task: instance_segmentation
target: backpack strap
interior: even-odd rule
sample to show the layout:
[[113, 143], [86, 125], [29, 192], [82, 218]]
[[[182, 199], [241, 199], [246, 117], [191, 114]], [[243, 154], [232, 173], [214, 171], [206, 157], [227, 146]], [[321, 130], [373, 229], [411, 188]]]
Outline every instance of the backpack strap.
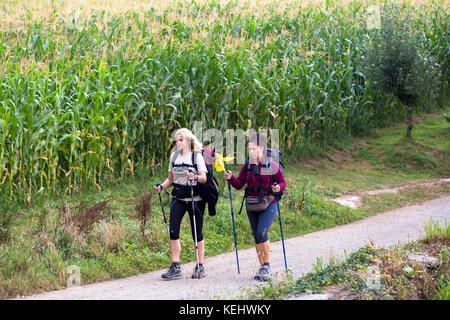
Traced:
[[198, 168], [195, 159], [196, 161], [196, 156], [199, 152], [198, 151], [194, 151], [193, 153], [192, 151], [192, 155], [191, 159], [192, 165], [191, 164], [187, 164], [183, 162], [184, 163], [179, 164], [175, 164], [175, 160], [179, 153], [177, 152], [174, 156], [172, 162], [172, 167], [179, 167], [183, 166], [192, 167], [196, 169], [198, 172]]
[[[247, 176], [247, 175], [250, 165], [249, 160], [248, 158], [244, 165], [245, 175], [246, 178]], [[248, 193], [247, 189], [249, 188], [246, 188], [245, 191], [244, 196], [241, 203], [240, 209], [238, 213], [240, 215], [241, 212], [243, 207], [243, 204], [247, 196], [247, 191]]]
[[242, 200], [239, 212], [238, 213], [240, 216], [243, 206], [243, 204], [247, 195], [246, 196], [246, 192]]
[[264, 192], [261, 186], [262, 174], [260, 171], [258, 182], [259, 196], [259, 202], [263, 202], [264, 194]]
[[[240, 209], [238, 214], [240, 214], [242, 210], [243, 204], [249, 192], [255, 193], [259, 193], [259, 198], [261, 202], [263, 201], [264, 193], [266, 192], [271, 193], [273, 188], [269, 187], [261, 187], [261, 183], [262, 175], [260, 172], [259, 176], [258, 187], [246, 187], [245, 190], [244, 196], [242, 200]], [[249, 170], [250, 170], [251, 166], [249, 160], [248, 158], [244, 165], [245, 171], [245, 176], [246, 178]], [[270, 159], [269, 161], [265, 163], [264, 168], [269, 168], [271, 174], [270, 174], [273, 181], [276, 181], [274, 180], [273, 171], [271, 166]]]
[[197, 151], [193, 151], [192, 154], [192, 165], [196, 170], [197, 172], [198, 170], [196, 162], [196, 157], [198, 153]]

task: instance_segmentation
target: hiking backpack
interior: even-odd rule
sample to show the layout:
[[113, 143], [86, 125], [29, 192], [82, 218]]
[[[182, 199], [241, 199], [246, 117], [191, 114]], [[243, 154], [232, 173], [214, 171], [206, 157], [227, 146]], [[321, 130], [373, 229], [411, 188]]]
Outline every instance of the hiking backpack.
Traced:
[[[217, 203], [219, 197], [219, 193], [217, 189], [218, 183], [216, 179], [213, 174], [213, 164], [215, 160], [215, 153], [211, 149], [207, 147], [203, 147], [202, 152], [203, 159], [204, 159], [207, 171], [206, 174], [207, 179], [206, 183], [198, 183], [194, 188], [194, 196], [199, 195], [208, 205], [208, 212], [210, 216], [214, 216], [216, 213], [215, 207]], [[190, 187], [186, 186], [178, 185], [174, 184], [174, 188], [172, 191], [172, 196], [184, 198], [190, 196]], [[192, 167], [198, 170], [195, 161], [198, 151], [194, 151], [192, 154], [192, 160], [191, 158], [192, 165], [183, 163], [183, 164], [176, 165], [172, 162], [173, 167], [178, 166], [185, 166]], [[176, 192], [180, 192], [177, 196]], [[185, 195], [189, 194], [188, 196]]]
[[[271, 166], [271, 161], [274, 160], [278, 165], [279, 169], [283, 172], [282, 167], [284, 167], [281, 161], [282, 154], [280, 150], [276, 149], [266, 148], [267, 160], [262, 168], [267, 168], [271, 173], [272, 180], [274, 180], [273, 174]], [[246, 187], [244, 196], [242, 200], [240, 209], [238, 214], [240, 214], [242, 210], [243, 204], [249, 192], [256, 193], [257, 191], [260, 195], [261, 202], [265, 192], [272, 193], [272, 187], [261, 187], [261, 179], [259, 179], [259, 186], [254, 188]], [[259, 170], [259, 166], [256, 165], [252, 168], [248, 158], [244, 165], [245, 171], [245, 177], [247, 177], [247, 174], [250, 170], [253, 170], [255, 174], [259, 175], [261, 177]], [[277, 197], [277, 201], [281, 200], [284, 192], [280, 191]], [[258, 168], [256, 173], [255, 172], [254, 167]]]
[[208, 212], [210, 216], [214, 216], [216, 213], [215, 207], [217, 203], [219, 197], [219, 193], [217, 189], [218, 183], [216, 178], [214, 177], [213, 172], [214, 172], [213, 165], [216, 157], [214, 152], [208, 147], [203, 147], [202, 151], [202, 155], [204, 159], [207, 170], [206, 177], [207, 175], [207, 180], [205, 184], [198, 184], [199, 191], [199, 195], [205, 200], [208, 205]]

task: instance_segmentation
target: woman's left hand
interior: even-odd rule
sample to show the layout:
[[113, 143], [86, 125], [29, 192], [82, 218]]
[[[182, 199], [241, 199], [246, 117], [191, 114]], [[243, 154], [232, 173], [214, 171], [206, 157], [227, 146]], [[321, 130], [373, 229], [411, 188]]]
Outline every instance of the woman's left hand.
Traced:
[[272, 192], [277, 193], [281, 191], [281, 189], [280, 185], [272, 185]]
[[195, 176], [193, 172], [189, 172], [187, 175], [188, 179], [191, 180], [195, 180]]

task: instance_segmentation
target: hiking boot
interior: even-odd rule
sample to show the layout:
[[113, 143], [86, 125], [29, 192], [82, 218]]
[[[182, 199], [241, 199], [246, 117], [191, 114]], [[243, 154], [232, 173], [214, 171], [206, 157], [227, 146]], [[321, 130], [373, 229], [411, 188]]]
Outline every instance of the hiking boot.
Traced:
[[254, 280], [265, 281], [267, 281], [270, 277], [271, 276], [270, 267], [269, 265], [263, 264], [260, 268], [256, 275], [254, 276]]
[[197, 265], [197, 263], [193, 272], [192, 277], [194, 279], [199, 279], [205, 277], [205, 270], [203, 265], [201, 264]]
[[180, 278], [182, 276], [181, 271], [181, 267], [179, 263], [172, 263], [172, 264], [169, 269], [166, 273], [162, 274], [162, 278], [171, 280], [174, 279]]

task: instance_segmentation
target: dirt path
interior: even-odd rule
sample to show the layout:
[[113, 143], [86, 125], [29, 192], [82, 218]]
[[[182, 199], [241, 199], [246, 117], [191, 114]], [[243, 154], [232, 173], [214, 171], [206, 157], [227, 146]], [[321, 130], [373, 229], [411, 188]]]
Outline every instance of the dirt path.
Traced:
[[[206, 259], [205, 264], [207, 277], [200, 280], [194, 280], [190, 278], [194, 263], [189, 263], [182, 266], [183, 278], [178, 280], [170, 281], [163, 281], [160, 276], [165, 270], [156, 271], [124, 279], [70, 288], [23, 298], [24, 299], [164, 299], [233, 299], [238, 297], [243, 287], [252, 287], [260, 283], [251, 279], [258, 268], [257, 258], [254, 249], [239, 250], [239, 255], [241, 274], [237, 274], [235, 251]], [[343, 258], [344, 252], [348, 254], [370, 242], [378, 246], [387, 246], [420, 238], [424, 232], [424, 225], [431, 217], [436, 221], [442, 222], [450, 219], [450, 195], [440, 198], [386, 212], [344, 225], [285, 240], [288, 266], [296, 277], [311, 270], [312, 265], [316, 262], [317, 256], [327, 262], [330, 257]], [[271, 267], [273, 272], [284, 272], [284, 266], [281, 242], [272, 243], [272, 258]], [[273, 227], [279, 227], [276, 222]]]
[[371, 190], [348, 194], [342, 196], [331, 200], [336, 202], [341, 205], [348, 206], [352, 208], [358, 208], [361, 204], [361, 200], [364, 195], [376, 195], [384, 193], [396, 193], [406, 188], [413, 188], [418, 187], [431, 186], [436, 184], [445, 182], [450, 183], [450, 179], [435, 179], [425, 182], [419, 183], [407, 184], [395, 187], [389, 188]]

